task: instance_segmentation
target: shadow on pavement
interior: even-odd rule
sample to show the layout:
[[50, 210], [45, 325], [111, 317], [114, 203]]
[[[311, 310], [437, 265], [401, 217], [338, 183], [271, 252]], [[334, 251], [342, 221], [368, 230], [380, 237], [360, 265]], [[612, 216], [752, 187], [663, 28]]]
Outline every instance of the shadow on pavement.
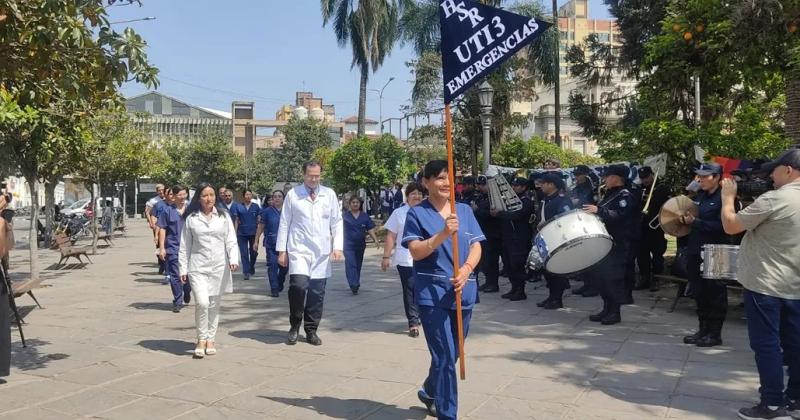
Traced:
[[128, 305], [128, 307], [134, 308], [138, 310], [151, 310], [172, 311], [172, 307], [173, 307], [171, 302], [135, 302]]
[[139, 346], [155, 351], [159, 351], [168, 353], [179, 356], [191, 356], [192, 351], [195, 347], [195, 343], [193, 342], [171, 339], [165, 339], [161, 340], [143, 340], [138, 343]]
[[427, 417], [427, 413], [421, 408], [407, 409], [398, 407], [393, 405], [389, 406], [379, 402], [363, 399], [343, 399], [332, 397], [315, 396], [310, 398], [289, 398], [281, 397], [259, 396], [259, 397], [285, 404], [305, 408], [315, 412], [320, 415], [332, 418], [347, 419], [359, 418], [380, 408], [380, 418], [385, 419], [423, 419]]
[[21, 343], [15, 343], [12, 347], [12, 366], [24, 371], [34, 370], [44, 368], [52, 361], [65, 359], [71, 356], [61, 353], [44, 354], [40, 351], [40, 347], [52, 344], [49, 342], [37, 339], [26, 339], [27, 348], [23, 348]]
[[[288, 331], [283, 331], [264, 329], [257, 330], [230, 331], [229, 335], [238, 338], [253, 340], [270, 345], [274, 345], [285, 344]], [[302, 339], [304, 339], [300, 333]]]

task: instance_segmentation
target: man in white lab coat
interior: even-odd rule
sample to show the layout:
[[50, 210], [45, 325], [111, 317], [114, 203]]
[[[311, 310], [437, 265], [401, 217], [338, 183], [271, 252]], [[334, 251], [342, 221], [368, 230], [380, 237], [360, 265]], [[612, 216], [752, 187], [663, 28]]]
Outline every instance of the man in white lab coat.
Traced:
[[304, 183], [289, 190], [286, 195], [282, 210], [276, 246], [279, 266], [288, 267], [289, 280], [290, 328], [287, 344], [292, 345], [297, 343], [299, 327], [303, 324], [307, 342], [313, 345], [321, 345], [322, 343], [316, 332], [321, 320], [326, 282], [331, 274], [331, 260], [337, 262], [343, 260], [343, 233], [342, 214], [335, 191], [320, 184], [321, 164], [312, 160], [303, 165]]

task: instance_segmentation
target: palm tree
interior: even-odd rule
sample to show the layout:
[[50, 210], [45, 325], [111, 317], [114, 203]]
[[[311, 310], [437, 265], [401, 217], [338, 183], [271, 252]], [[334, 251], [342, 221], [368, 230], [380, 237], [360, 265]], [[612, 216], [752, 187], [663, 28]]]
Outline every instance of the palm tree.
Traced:
[[374, 73], [382, 64], [391, 51], [398, 38], [398, 24], [400, 4], [395, 0], [320, 0], [324, 26], [332, 21], [335, 34], [340, 47], [346, 46], [349, 40], [353, 56], [351, 68], [358, 67], [360, 72], [360, 82], [357, 135], [362, 136], [365, 131], [366, 97], [370, 69]]

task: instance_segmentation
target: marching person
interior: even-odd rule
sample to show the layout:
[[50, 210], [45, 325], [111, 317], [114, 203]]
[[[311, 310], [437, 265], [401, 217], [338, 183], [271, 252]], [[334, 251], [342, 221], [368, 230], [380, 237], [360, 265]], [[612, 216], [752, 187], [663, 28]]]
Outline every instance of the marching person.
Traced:
[[165, 262], [166, 271], [169, 278], [173, 295], [173, 302], [172, 311], [178, 313], [184, 305], [190, 303], [191, 297], [191, 285], [181, 282], [180, 277], [178, 256], [181, 237], [184, 222], [183, 215], [186, 209], [186, 201], [188, 194], [188, 188], [176, 184], [170, 191], [171, 195], [174, 199], [173, 203], [160, 212], [157, 223], [159, 230], [159, 258]]
[[591, 322], [599, 322], [604, 325], [611, 325], [621, 322], [621, 305], [626, 301], [625, 274], [628, 257], [630, 251], [632, 231], [638, 227], [635, 217], [632, 213], [636, 211], [633, 198], [629, 190], [625, 187], [630, 169], [623, 165], [612, 165], [607, 168], [603, 174], [607, 190], [606, 194], [597, 205], [588, 204], [583, 206], [584, 211], [598, 216], [603, 222], [614, 243], [610, 252], [598, 265], [598, 272], [591, 276], [591, 281], [596, 282], [603, 301], [603, 308], [600, 312], [589, 317]]
[[638, 175], [644, 187], [640, 190], [642, 194], [640, 201], [643, 207], [647, 202], [648, 196], [652, 193], [652, 197], [642, 220], [641, 227], [640, 243], [636, 257], [640, 276], [639, 281], [634, 285], [634, 290], [643, 290], [648, 289], [654, 292], [658, 290], [658, 284], [653, 274], [662, 274], [664, 267], [664, 256], [667, 246], [667, 241], [660, 225], [654, 229], [649, 226], [657, 218], [662, 206], [670, 199], [670, 191], [663, 183], [654, 185], [656, 179], [652, 167], [644, 166], [638, 169]]
[[695, 217], [688, 213], [680, 218], [680, 222], [692, 228], [688, 236], [687, 255], [688, 260], [687, 264], [689, 288], [696, 301], [699, 326], [697, 333], [684, 337], [683, 342], [701, 347], [710, 347], [722, 344], [721, 332], [728, 308], [727, 289], [723, 281], [715, 279], [703, 279], [701, 274], [702, 254], [702, 245], [713, 244], [724, 244], [730, 242], [721, 223], [721, 197], [720, 182], [722, 174], [722, 167], [714, 163], [706, 163], [694, 172], [701, 190], [694, 199], [700, 213]]
[[380, 199], [381, 219], [386, 221], [393, 210], [394, 194], [388, 186], [383, 189], [380, 195]]
[[229, 213], [232, 219], [235, 220], [235, 215], [231, 213], [233, 210], [236, 204], [233, 199], [233, 190], [222, 187], [221, 189], [220, 196], [222, 203], [224, 207]]
[[253, 194], [249, 188], [242, 191], [243, 197], [242, 202], [235, 205], [231, 211], [233, 215], [239, 246], [244, 280], [249, 280], [251, 275], [255, 275], [255, 264], [258, 255], [255, 236], [258, 224], [258, 220], [261, 210], [257, 204], [252, 202]]
[[457, 202], [463, 203], [469, 205], [475, 198], [476, 191], [475, 188], [475, 179], [471, 176], [468, 175], [463, 177], [462, 181], [463, 189], [461, 193], [457, 196]]
[[[561, 192], [564, 188], [564, 181], [558, 174], [550, 172], [545, 174], [541, 177], [542, 183], [542, 191], [545, 196], [541, 203], [542, 221], [540, 226], [560, 214], [572, 210], [572, 204], [571, 199], [566, 196]], [[548, 297], [536, 305], [549, 310], [563, 308], [563, 291], [569, 288], [569, 281], [567, 277], [557, 276], [545, 271], [544, 275], [549, 292]]]
[[[738, 213], [735, 212], [736, 183], [727, 179], [722, 181], [722, 210], [721, 219], [726, 233], [733, 235], [746, 231], [738, 256], [738, 280], [745, 288], [743, 297], [747, 319], [749, 337], [760, 379], [760, 403], [754, 407], [741, 409], [738, 416], [743, 419], [777, 419], [800, 418], [800, 240], [800, 149], [790, 149], [773, 161], [762, 165], [762, 170], [770, 174], [776, 189], [762, 194], [749, 206]], [[788, 365], [788, 386], [784, 387], [784, 364]]]
[[504, 267], [510, 280], [512, 288], [509, 292], [500, 297], [514, 301], [526, 300], [525, 287], [527, 280], [527, 274], [525, 270], [525, 264], [529, 253], [533, 235], [529, 222], [533, 209], [533, 204], [527, 193], [528, 179], [517, 177], [511, 184], [514, 191], [522, 202], [522, 209], [513, 212], [492, 210], [489, 214], [499, 219], [498, 223], [501, 229]]
[[289, 288], [290, 328], [286, 344], [293, 345], [297, 343], [299, 329], [303, 324], [306, 334], [306, 341], [313, 345], [321, 345], [322, 341], [316, 333], [321, 321], [326, 283], [331, 274], [330, 261], [337, 262], [342, 260], [343, 240], [343, 230], [341, 214], [336, 193], [331, 189], [320, 184], [322, 166], [319, 162], [311, 161], [303, 165], [303, 183], [291, 189], [286, 196], [282, 212], [276, 246], [279, 253], [278, 262], [282, 267], [288, 267], [290, 282]]
[[406, 186], [405, 193], [407, 204], [393, 212], [384, 226], [387, 230], [381, 267], [382, 271], [387, 271], [390, 265], [394, 265], [400, 277], [403, 294], [403, 301], [409, 329], [408, 335], [413, 338], [419, 337], [419, 310], [414, 298], [415, 286], [413, 267], [413, 260], [408, 249], [398, 241], [398, 237], [402, 237], [408, 212], [412, 208], [421, 203], [424, 197], [422, 186], [412, 181]]
[[181, 282], [190, 284], [192, 292], [195, 297], [195, 318], [197, 334], [197, 343], [194, 353], [195, 357], [216, 355], [215, 339], [218, 325], [222, 293], [232, 293], [232, 271], [237, 271], [239, 264], [239, 250], [234, 226], [226, 209], [221, 205], [215, 205], [216, 199], [214, 188], [210, 184], [203, 183], [198, 186], [190, 204], [183, 215], [184, 225], [180, 241], [179, 262]]
[[[0, 266], [0, 384], [6, 383], [2, 378], [10, 375], [11, 350], [10, 309], [10, 301], [12, 292], [9, 288], [10, 283], [6, 277], [7, 273], [5, 267]], [[7, 244], [10, 226], [4, 218], [0, 217], [0, 259], [5, 258], [9, 252]], [[0, 195], [0, 211], [4, 210], [8, 204], [8, 195], [4, 193]]]
[[378, 248], [380, 244], [375, 234], [375, 225], [367, 213], [363, 212], [363, 200], [358, 196], [354, 195], [348, 200], [349, 210], [344, 211], [342, 216], [344, 231], [344, 251], [346, 279], [353, 295], [357, 295], [360, 287], [360, 277], [366, 245], [365, 239], [367, 234], [371, 237]]
[[[153, 212], [159, 203], [163, 201], [165, 197], [165, 188], [163, 184], [156, 184], [156, 189], [157, 195], [149, 199], [146, 203], [144, 213], [145, 218], [150, 228], [153, 232], [154, 241], [156, 250], [158, 250], [158, 232], [156, 224], [158, 218], [158, 214], [153, 214]], [[164, 261], [156, 255], [158, 264], [158, 275], [165, 275], [165, 270]]]
[[105, 200], [105, 206], [103, 207], [102, 216], [101, 218], [103, 230], [107, 235], [111, 235], [113, 232], [113, 228], [114, 218], [112, 200]]
[[[585, 205], [596, 205], [596, 188], [591, 177], [593, 173], [592, 169], [585, 165], [577, 165], [573, 172], [575, 176], [575, 184], [570, 194], [574, 208], [581, 208]], [[577, 280], [582, 281], [583, 285], [572, 290], [573, 294], [585, 297], [595, 297], [600, 293], [596, 288], [592, 279], [592, 274], [588, 272], [577, 275]]]
[[[467, 336], [473, 306], [478, 300], [477, 282], [473, 272], [480, 259], [481, 249], [480, 243], [484, 237], [469, 206], [457, 202], [455, 214], [451, 213], [450, 200], [450, 185], [447, 160], [434, 160], [426, 164], [423, 170], [423, 183], [429, 193], [429, 198], [408, 211], [401, 245], [408, 247], [414, 261], [415, 283], [415, 295], [426, 340], [431, 357], [431, 363], [428, 376], [417, 396], [428, 409], [428, 413], [441, 419], [457, 419], [457, 380], [455, 366], [459, 352], [457, 339], [458, 333], [456, 319], [456, 291], [461, 291], [463, 326], [463, 336]], [[459, 255], [459, 274], [455, 278], [452, 237], [453, 233], [457, 235]]]
[[502, 252], [502, 237], [498, 219], [491, 215], [491, 200], [487, 183], [487, 176], [479, 175], [476, 181], [478, 192], [476, 199], [471, 205], [475, 216], [486, 238], [481, 244], [482, 251], [479, 270], [484, 274], [485, 281], [478, 289], [485, 293], [495, 293], [499, 291], [499, 286], [498, 281], [500, 270], [500, 260]]
[[253, 247], [257, 249], [261, 235], [264, 234], [264, 238], [263, 242], [266, 252], [267, 283], [270, 289], [270, 293], [272, 297], [278, 297], [280, 292], [284, 290], [285, 279], [288, 269], [278, 264], [278, 254], [276, 246], [281, 214], [284, 198], [284, 194], [282, 190], [276, 190], [271, 193], [270, 205], [262, 209]]

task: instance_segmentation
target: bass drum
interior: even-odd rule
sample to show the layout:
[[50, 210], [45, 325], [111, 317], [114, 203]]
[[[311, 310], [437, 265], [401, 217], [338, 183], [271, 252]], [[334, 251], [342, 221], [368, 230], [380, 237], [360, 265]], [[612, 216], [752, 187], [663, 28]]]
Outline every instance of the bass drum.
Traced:
[[544, 269], [551, 273], [558, 275], [567, 275], [580, 272], [600, 262], [610, 251], [613, 245], [613, 241], [599, 217], [578, 209], [561, 214], [542, 225], [534, 240], [534, 248], [538, 253], [541, 261], [544, 261]]

